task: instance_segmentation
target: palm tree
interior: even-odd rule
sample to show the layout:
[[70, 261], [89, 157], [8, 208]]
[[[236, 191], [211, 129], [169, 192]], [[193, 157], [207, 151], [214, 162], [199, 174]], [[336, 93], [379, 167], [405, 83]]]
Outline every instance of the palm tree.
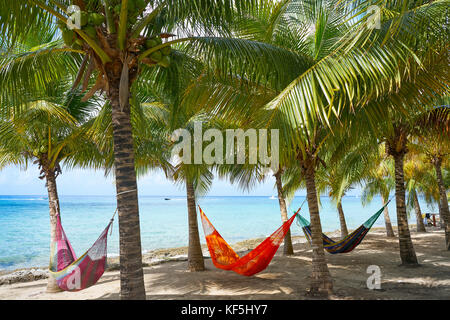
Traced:
[[[197, 203], [197, 198], [206, 194], [211, 186], [214, 176], [212, 170], [214, 165], [205, 162], [199, 163], [195, 163], [195, 150], [191, 155], [190, 159], [186, 162], [185, 150], [179, 150], [175, 154], [173, 173], [171, 177], [176, 183], [184, 186], [186, 191], [188, 215], [188, 233], [189, 237], [188, 252], [188, 269], [193, 272], [205, 270], [204, 260], [201, 246], [198, 226]], [[217, 128], [214, 121], [206, 120], [205, 114], [200, 111], [196, 111], [192, 108], [174, 107], [166, 114], [166, 128], [173, 131], [181, 129], [185, 129], [193, 137], [189, 144], [192, 151], [200, 145], [202, 145], [201, 153], [205, 150], [206, 144], [195, 141], [194, 134], [195, 126], [201, 125], [204, 131], [210, 128]], [[180, 139], [174, 142], [185, 142]], [[183, 139], [188, 138], [183, 135]], [[173, 144], [171, 149], [174, 150]]]
[[[284, 171], [283, 166], [279, 165], [278, 170], [273, 171], [267, 168], [267, 166], [259, 162], [253, 165], [246, 164], [244, 165], [228, 165], [222, 164], [216, 167], [220, 177], [228, 179], [233, 184], [237, 182], [240, 188], [245, 191], [249, 190], [258, 183], [264, 182], [268, 175], [272, 175], [275, 179], [275, 187], [277, 191], [277, 195], [280, 209], [281, 219], [284, 224], [288, 219], [287, 204], [285, 190], [283, 186], [283, 177]], [[287, 256], [295, 254], [294, 253], [291, 234], [290, 230], [288, 230], [284, 239], [283, 246], [283, 255]], [[246, 145], [246, 155], [248, 155], [248, 145]], [[242, 128], [245, 126], [241, 124], [237, 127]], [[230, 126], [230, 122], [226, 125]], [[284, 150], [280, 150], [281, 154]]]
[[[172, 169], [168, 177], [185, 188], [187, 197], [188, 221], [188, 234], [189, 238], [188, 251], [188, 267], [190, 271], [205, 271], [204, 260], [200, 240], [198, 225], [197, 204], [197, 197], [207, 193], [214, 177], [211, 171], [212, 166], [203, 162], [199, 163], [195, 161], [195, 150], [200, 142], [195, 140], [194, 132], [197, 126], [201, 126], [201, 130], [206, 130], [210, 127], [215, 127], [216, 123], [197, 105], [189, 103], [188, 94], [186, 90], [193, 82], [203, 75], [204, 68], [203, 64], [180, 52], [173, 55], [175, 64], [165, 71], [164, 76], [162, 71], [160, 75], [173, 79], [167, 87], [162, 86], [154, 88], [146, 95], [147, 101], [142, 104], [148, 127], [154, 128], [165, 136], [166, 142], [164, 147], [170, 152], [169, 159], [172, 163]], [[178, 142], [188, 142], [191, 151], [190, 155], [185, 154], [185, 149], [176, 150]], [[180, 130], [184, 130], [189, 133], [189, 137], [183, 135], [177, 136], [173, 135]], [[200, 151], [203, 157], [204, 146]]]
[[[391, 155], [394, 161], [395, 173], [395, 188], [397, 211], [397, 219], [400, 247], [400, 254], [403, 265], [414, 265], [418, 264], [410, 234], [408, 223], [406, 207], [405, 182], [404, 173], [404, 158], [408, 151], [408, 143], [412, 136], [421, 126], [419, 120], [430, 112], [421, 112], [422, 108], [418, 106], [423, 104], [424, 100], [430, 99], [424, 97], [424, 92], [413, 87], [413, 84], [406, 83], [399, 91], [391, 96], [374, 103], [375, 104], [382, 103], [383, 105], [395, 103], [395, 106], [405, 106], [405, 102], [409, 106], [416, 106], [416, 109], [412, 108], [407, 110], [403, 108], [401, 114], [395, 109], [379, 117], [384, 117], [385, 121], [381, 119], [376, 129], [378, 132], [377, 136], [385, 141], [386, 154]], [[445, 94], [448, 89], [438, 84], [434, 88], [427, 87], [431, 95]], [[428, 68], [433, 69], [437, 77], [440, 71], [434, 64], [430, 64]], [[373, 106], [369, 104], [365, 109], [368, 113]]]
[[[351, 105], [364, 105], [363, 112], [367, 116], [365, 124], [371, 126], [377, 117], [373, 112], [377, 112], [379, 117], [387, 107], [386, 100], [382, 99], [384, 104], [373, 102], [381, 99], [374, 98], [379, 94], [368, 88], [375, 88], [368, 86], [358, 102], [354, 100], [359, 91], [351, 91], [348, 102], [343, 89], [345, 85], [335, 83], [341, 81], [346, 82], [352, 79], [351, 75], [343, 76], [342, 72], [348, 71], [348, 66], [356, 64], [350, 62], [335, 72], [327, 69], [327, 74], [321, 72], [328, 67], [338, 67], [343, 60], [354, 58], [359, 52], [348, 49], [338, 59], [334, 59], [334, 54], [340, 50], [333, 51], [323, 58], [318, 60], [315, 65], [289, 85], [281, 94], [270, 103], [269, 107], [287, 117], [292, 124], [292, 140], [296, 142], [295, 146], [300, 150], [299, 159], [306, 181], [309, 209], [310, 209], [313, 247], [319, 248], [317, 255], [318, 266], [316, 274], [313, 273], [313, 278], [327, 279], [328, 275], [322, 255], [321, 242], [321, 232], [317, 206], [315, 179], [316, 168], [320, 162], [319, 148], [326, 144], [325, 138], [330, 135], [320, 129], [329, 126], [330, 118], [326, 117], [334, 112], [341, 117], [342, 122], [352, 124], [353, 112], [344, 113], [341, 108], [334, 109], [335, 105], [344, 107], [347, 102]], [[428, 73], [417, 73], [417, 77], [430, 79], [432, 85], [423, 91], [405, 77], [398, 73], [399, 69], [384, 70], [385, 74], [394, 73], [393, 78], [401, 79], [404, 84], [400, 85], [402, 92], [395, 96], [395, 105], [402, 103], [411, 92], [421, 93], [420, 98], [416, 95], [409, 97], [410, 101], [415, 99], [423, 101], [437, 93], [445, 92], [446, 75], [438, 70], [436, 66], [444, 61], [446, 52], [441, 38], [434, 39], [436, 47], [441, 48], [440, 55], [427, 56], [426, 51], [420, 52], [429, 69]], [[407, 228], [407, 222], [403, 214], [401, 197], [402, 191], [402, 178], [401, 161], [397, 161], [398, 182], [397, 203], [401, 232], [401, 245], [402, 261], [409, 260], [414, 264], [414, 258], [409, 259], [412, 246]], [[412, 15], [409, 7], [407, 12], [399, 11], [399, 16], [408, 17], [413, 25], [424, 32], [417, 22], [423, 19], [422, 12], [416, 16]], [[395, 55], [397, 48], [386, 46], [387, 42], [395, 47], [396, 41], [389, 42], [383, 41], [382, 50]], [[405, 31], [400, 22], [396, 36], [404, 36], [405, 41], [411, 38], [407, 34], [411, 30]], [[332, 86], [327, 86], [327, 80], [339, 89], [339, 102], [335, 101]], [[378, 59], [375, 47], [370, 46], [366, 49], [365, 57], [369, 51], [375, 55], [369, 59], [373, 62]], [[391, 19], [386, 19], [384, 28], [379, 34], [386, 34], [385, 39], [390, 37], [385, 32], [390, 30]], [[331, 21], [330, 15], [324, 15], [323, 5], [320, 11], [322, 20]], [[395, 151], [396, 160], [402, 160], [401, 148]], [[362, 70], [358, 68], [358, 82], [365, 78]], [[401, 134], [397, 133], [392, 141], [401, 141]], [[392, 95], [381, 93], [380, 97], [386, 97], [386, 99], [393, 99]], [[329, 286], [329, 281], [325, 280], [321, 285]], [[325, 67], [326, 63], [332, 61], [334, 65]], [[377, 83], [382, 84], [385, 78], [381, 77]], [[391, 10], [397, 10], [396, 4], [392, 4]], [[404, 66], [408, 69], [414, 67], [408, 63]], [[315, 49], [327, 48], [316, 44]], [[314, 106], [314, 110], [309, 110], [305, 106]], [[407, 60], [402, 60], [398, 57], [395, 63]], [[304, 10], [310, 14], [312, 10]], [[324, 40], [324, 36], [316, 39]], [[321, 287], [317, 283], [314, 288]], [[326, 30], [321, 24], [321, 30]], [[315, 56], [320, 56], [320, 50]], [[298, 144], [300, 139], [304, 143]], [[314, 253], [313, 255], [313, 269], [314, 267]], [[428, 78], [432, 73], [434, 77]], [[371, 108], [376, 106], [376, 111]]]
[[[363, 206], [372, 201], [372, 200], [375, 195], [379, 195], [381, 196], [383, 207], [387, 204], [390, 192], [394, 189], [395, 185], [394, 176], [394, 167], [392, 161], [386, 157], [384, 144], [379, 146], [377, 156], [372, 163], [372, 168], [368, 169], [363, 180], [363, 186], [361, 199]], [[388, 207], [386, 206], [384, 210], [384, 218], [387, 237], [395, 237], [389, 215]]]
[[[238, 28], [237, 33], [242, 37], [274, 44], [298, 55], [298, 61], [291, 65], [291, 73], [283, 81], [271, 82], [269, 78], [264, 84], [272, 95], [272, 99], [277, 97], [281, 90], [297, 77], [312, 68], [316, 62], [321, 60], [327, 53], [329, 46], [320, 49], [321, 45], [317, 42], [314, 47], [314, 31], [305, 32], [309, 26], [313, 26], [316, 17], [307, 16], [301, 16], [302, 10], [293, 10], [294, 5], [306, 8], [307, 4], [296, 1], [283, 1], [279, 3], [273, 3], [265, 0], [263, 5], [249, 12], [249, 18], [240, 24], [236, 24]], [[302, 175], [307, 177], [308, 201], [311, 217], [311, 224], [313, 231], [313, 266], [311, 288], [312, 293], [320, 291], [331, 292], [332, 284], [325, 258], [321, 236], [321, 226], [318, 211], [314, 177], [315, 168], [318, 163], [315, 144], [323, 134], [320, 123], [316, 117], [309, 124], [303, 123], [302, 128], [297, 130], [297, 126], [293, 126], [296, 135], [300, 139], [292, 139], [285, 135], [286, 130], [281, 130], [280, 141], [285, 141], [289, 148], [287, 152], [281, 153], [281, 157], [285, 157], [289, 154], [299, 163], [308, 165], [298, 166], [304, 168]], [[268, 121], [265, 126], [269, 128], [286, 128], [292, 125], [284, 117], [277, 115], [276, 121]], [[246, 103], [239, 104], [227, 105], [228, 110], [238, 110], [235, 114], [240, 115], [245, 114], [243, 110], [247, 107]], [[242, 75], [242, 78], [253, 80], [255, 76], [249, 75]], [[290, 15], [296, 15], [295, 22], [302, 21], [296, 25], [290, 22], [295, 20]], [[329, 24], [331, 30], [336, 31], [333, 21]], [[252, 109], [261, 108], [260, 104], [254, 103]], [[312, 10], [320, 8], [310, 4]], [[331, 10], [329, 5], [326, 10]], [[279, 159], [282, 164], [283, 159]]]
[[[0, 119], [0, 168], [10, 164], [19, 165], [26, 168], [31, 163], [38, 165], [40, 172], [39, 178], [45, 182], [48, 193], [51, 233], [52, 244], [56, 236], [56, 228], [57, 216], [61, 214], [56, 179], [62, 172], [63, 163], [68, 169], [75, 166], [88, 166], [92, 168], [99, 168], [96, 164], [100, 162], [101, 156], [93, 142], [87, 136], [87, 130], [83, 125], [89, 117], [90, 112], [96, 107], [92, 102], [82, 102], [79, 93], [64, 94], [65, 86], [56, 84], [56, 92], [51, 92], [51, 96], [45, 96], [33, 98], [29, 97], [29, 101], [22, 105], [23, 111], [14, 113], [15, 106], [3, 106], [9, 109], [11, 116]], [[47, 286], [47, 292], [55, 292], [60, 291], [55, 279], [50, 275]]]
[[[318, 169], [316, 174], [317, 188], [317, 197], [320, 202], [320, 196], [326, 192], [333, 203], [335, 203], [339, 218], [341, 237], [342, 239], [348, 235], [348, 230], [342, 205], [342, 199], [345, 195], [346, 192], [352, 188], [352, 183], [347, 179], [350, 177], [342, 175], [337, 177], [337, 173], [339, 170], [339, 174], [343, 174], [342, 163], [339, 162], [332, 165], [323, 166]], [[286, 183], [284, 187], [284, 191], [287, 195], [288, 198], [293, 198], [297, 190], [303, 188], [306, 186], [303, 174], [300, 167], [291, 167], [285, 174], [285, 178]]]
[[[440, 12], [435, 10], [434, 4], [430, 3], [418, 7], [412, 2], [406, 4], [406, 14], [400, 14], [408, 23], [408, 28], [401, 23], [397, 24], [396, 29], [393, 33], [398, 41], [409, 46], [421, 58], [421, 66], [427, 71], [416, 73], [415, 77], [411, 78], [400, 76], [403, 83], [397, 92], [387, 92], [381, 95], [379, 99], [370, 101], [363, 109], [362, 118], [355, 122], [354, 128], [369, 127], [371, 132], [382, 141], [386, 142], [386, 153], [394, 159], [395, 171], [397, 218], [400, 248], [400, 254], [402, 265], [418, 265], [417, 259], [411, 239], [407, 219], [403, 164], [409, 139], [414, 130], [418, 116], [430, 102], [441, 96], [448, 95], [448, 76], [447, 67], [448, 51], [445, 47], [445, 43], [442, 26], [445, 22], [445, 16], [435, 16]], [[423, 23], [428, 18], [433, 23], [426, 25], [431, 27], [433, 31], [425, 30]], [[410, 27], [414, 29], [415, 38], [413, 40]], [[354, 131], [360, 134], [365, 131]], [[385, 112], [379, 113], [383, 107]], [[434, 3], [439, 6], [443, 3]], [[391, 37], [387, 34], [385, 39]]]
[[[73, 89], [81, 85], [87, 99], [95, 95], [104, 95], [112, 109], [111, 113], [114, 139], [114, 165], [119, 216], [121, 299], [146, 299], [143, 277], [138, 200], [135, 166], [135, 154], [130, 116], [131, 87], [144, 84], [150, 87], [158, 83], [147, 81], [159, 69], [170, 65], [170, 46], [178, 44], [193, 54], [209, 56], [209, 63], [220, 67], [221, 71], [229, 74], [233, 72], [233, 65], [227, 63], [231, 58], [245, 62], [239, 65], [249, 70], [264, 69], [275, 66], [277, 71], [289, 71], [289, 55], [280, 60], [279, 50], [268, 45], [245, 40], [230, 39], [227, 24], [248, 8], [256, 6], [257, 0], [210, 0], [206, 3], [202, 0], [159, 0], [153, 1], [111, 0], [94, 1], [78, 0], [30, 0], [18, 1], [0, 0], [0, 40], [4, 53], [0, 62], [1, 69], [0, 80], [2, 91], [20, 102], [21, 96], [18, 91], [38, 92], [44, 87], [49, 87], [49, 80], [58, 78], [68, 72], [73, 72], [74, 80]], [[22, 48], [21, 41], [38, 31], [42, 33], [53, 30], [51, 41], [43, 41], [33, 48]], [[57, 23], [62, 32], [54, 32]], [[75, 13], [70, 5], [77, 5]], [[277, 77], [276, 73], [271, 72], [271, 77]]]
[[409, 137], [413, 130], [410, 123], [403, 122], [397, 122], [392, 128], [391, 133], [386, 136], [386, 152], [394, 158], [396, 187], [397, 213], [397, 219], [399, 231], [400, 251], [402, 260], [402, 264], [417, 264], [417, 260], [409, 232], [406, 210], [405, 189], [404, 166], [404, 158], [408, 151], [407, 146]]
[[444, 223], [445, 230], [446, 244], [447, 250], [450, 250], [450, 229], [449, 225], [450, 218], [448, 202], [443, 180], [442, 171], [441, 172], [442, 161], [438, 158], [434, 162], [439, 188], [440, 197], [439, 208], [440, 215]]
[[449, 141], [448, 137], [450, 116], [449, 107], [445, 105], [440, 107], [434, 108], [429, 112], [424, 114], [418, 121], [417, 132], [416, 136], [418, 140], [410, 146], [415, 150], [424, 154], [433, 165], [435, 169], [440, 198], [439, 203], [439, 210], [440, 216], [444, 224], [445, 230], [446, 248], [450, 251], [450, 214], [447, 195], [442, 172], [443, 163], [448, 160]]
[[[239, 188], [244, 191], [248, 191], [257, 184], [263, 182], [269, 176], [275, 177], [275, 186], [277, 193], [281, 217], [282, 222], [286, 222], [288, 218], [286, 199], [283, 186], [283, 175], [284, 169], [287, 165], [287, 163], [279, 164], [277, 168], [270, 168], [264, 163], [257, 160], [254, 164], [249, 161], [250, 153], [250, 146], [246, 143], [244, 147], [245, 155], [246, 160], [244, 164], [235, 164], [229, 165], [224, 163], [215, 166], [219, 177], [229, 180], [233, 184], [238, 184]], [[230, 121], [227, 117], [218, 117], [215, 119], [223, 122], [222, 127], [239, 129], [243, 130], [248, 129], [255, 129], [259, 127], [258, 121], [248, 121], [247, 117], [243, 116], [234, 122]], [[294, 255], [290, 229], [284, 238], [283, 255]], [[249, 93], [242, 90], [239, 87], [232, 90], [235, 97], [238, 95], [245, 96], [246, 99], [254, 99], [249, 97]], [[282, 146], [282, 141], [279, 141], [279, 153], [287, 152], [285, 146]], [[264, 102], [258, 102], [252, 101], [252, 104], [262, 106], [270, 100], [263, 99]], [[268, 145], [268, 154], [272, 154], [271, 145]], [[253, 114], [253, 120], [259, 118]], [[258, 129], [265, 129], [263, 127]], [[258, 148], [257, 152], [260, 153]], [[255, 85], [254, 83], [249, 85]]]
[[[284, 194], [283, 187], [282, 179], [283, 169], [280, 168], [274, 175], [274, 176], [276, 180], [276, 186], [279, 203], [282, 221], [285, 222], [289, 219], [288, 218], [286, 202]], [[293, 255], [294, 253], [291, 235], [290, 229], [289, 229], [284, 239], [284, 249], [283, 254], [286, 255]]]
[[[240, 188], [247, 191], [257, 184], [262, 182], [269, 176], [275, 177], [275, 184], [274, 186], [277, 191], [277, 195], [280, 209], [281, 219], [283, 223], [288, 220], [287, 203], [286, 194], [283, 183], [285, 168], [295, 164], [296, 160], [295, 157], [288, 157], [289, 151], [288, 147], [282, 141], [278, 141], [278, 153], [283, 154], [282, 162], [275, 168], [273, 167], [269, 168], [266, 164], [259, 161], [255, 164], [249, 164], [248, 158], [250, 153], [246, 144], [246, 154], [247, 160], [245, 165], [227, 165], [223, 164], [218, 167], [219, 176], [227, 178], [232, 183], [238, 182]], [[232, 123], [228, 120], [226, 123], [227, 127], [254, 129], [257, 128], [264, 129], [264, 126], [261, 127], [261, 119], [265, 119], [268, 113], [263, 111], [260, 115], [256, 116], [253, 113], [253, 119], [259, 120], [246, 122], [247, 118], [243, 117], [236, 123]], [[294, 254], [291, 233], [289, 228], [284, 239], [283, 250], [283, 255], [288, 256]], [[268, 153], [272, 155], [276, 151], [271, 149], [271, 143], [268, 147]], [[258, 105], [262, 106], [270, 100], [264, 98], [263, 102], [258, 102]], [[237, 90], [239, 95], [246, 95], [241, 90]], [[252, 103], [257, 104], [254, 100]]]
[[[428, 81], [433, 85], [424, 89], [423, 101], [438, 90], [442, 90], [445, 47], [439, 23], [432, 24], [431, 29], [424, 30], [424, 20], [441, 21], [443, 3], [428, 3], [422, 6], [410, 3], [406, 7], [394, 2], [385, 4], [385, 11], [395, 13], [382, 17], [382, 30], [367, 29], [365, 23], [368, 17], [364, 12], [371, 3], [364, 0], [359, 8], [327, 1], [308, 2], [302, 1], [283, 1], [275, 4], [264, 0], [264, 5], [249, 10], [246, 21], [239, 21], [233, 25], [238, 35], [247, 39], [268, 42], [297, 55], [297, 61], [289, 65], [290, 69], [285, 78], [275, 80], [256, 69], [251, 73], [240, 72], [245, 86], [250, 80], [262, 85], [275, 97], [265, 107], [273, 112], [266, 125], [270, 128], [282, 128], [280, 140], [284, 140], [296, 155], [306, 184], [311, 221], [313, 248], [313, 266], [311, 292], [331, 291], [332, 284], [324, 254], [321, 235], [321, 229], [315, 181], [316, 169], [323, 161], [320, 154], [330, 137], [340, 138], [335, 129], [345, 122], [357, 129], [353, 120], [357, 111], [364, 110], [366, 126], [375, 131], [372, 124], [388, 109], [389, 104], [371, 103], [406, 85], [400, 97], [404, 100], [406, 91], [414, 87], [408, 72], [427, 80], [414, 83], [418, 87]], [[213, 110], [234, 117], [248, 114], [260, 108], [260, 104], [237, 100], [222, 86], [216, 86], [212, 92], [205, 90], [203, 100], [213, 106]], [[418, 40], [409, 35], [413, 26], [421, 36]], [[362, 19], [351, 20], [346, 24], [341, 23], [349, 14]], [[434, 54], [429, 54], [430, 48], [437, 49]], [[424, 69], [417, 68], [419, 60]], [[427, 32], [434, 36], [427, 38]], [[369, 110], [365, 110], [370, 102]]]
[[424, 194], [425, 198], [429, 203], [435, 200], [439, 201], [439, 194], [436, 177], [433, 174], [433, 167], [427, 160], [425, 155], [415, 153], [409, 148], [410, 151], [405, 162], [405, 172], [406, 186], [408, 193], [407, 205], [414, 208], [416, 214], [417, 226], [417, 232], [426, 232], [425, 226], [423, 222], [422, 213], [418, 197], [418, 192]]
[[[345, 238], [348, 234], [348, 230], [342, 205], [342, 199], [345, 195], [352, 187], [353, 182], [351, 178], [351, 173], [350, 168], [347, 164], [345, 157], [335, 165], [329, 165], [326, 167], [322, 167], [318, 170], [316, 180], [317, 178], [317, 185], [318, 193], [321, 194], [328, 190], [328, 195], [335, 204], [338, 212], [341, 232], [341, 238]], [[348, 154], [351, 156], [354, 154], [350, 153]], [[330, 162], [325, 160], [326, 162]]]
[[328, 143], [328, 151], [324, 159], [328, 166], [320, 168], [317, 172], [317, 182], [319, 193], [327, 191], [330, 198], [336, 204], [336, 208], [338, 212], [341, 229], [341, 238], [345, 238], [348, 234], [348, 231], [342, 206], [342, 200], [348, 191], [354, 188], [353, 186], [363, 178], [373, 162], [375, 157], [372, 147], [366, 139], [360, 138], [359, 141], [353, 144], [348, 144], [344, 135], [339, 142], [335, 145]]
[[[173, 52], [172, 59], [173, 63], [167, 68], [160, 70], [151, 77], [168, 80], [160, 81], [158, 86], [135, 88], [136, 93], [131, 105], [131, 113], [134, 141], [136, 173], [143, 175], [157, 168], [163, 169], [167, 178], [175, 181], [186, 189], [187, 198], [189, 234], [188, 264], [190, 271], [204, 271], [204, 264], [198, 229], [196, 205], [196, 193], [204, 187], [206, 192], [211, 183], [206, 180], [212, 177], [207, 166], [196, 166], [178, 162], [172, 151], [177, 141], [173, 141], [173, 135], [177, 130], [184, 129], [193, 130], [196, 121], [203, 121], [201, 110], [182, 103], [183, 95], [187, 86], [199, 75], [202, 69], [202, 64], [181, 52]], [[106, 167], [110, 171], [114, 162], [111, 121], [111, 107], [104, 107], [91, 126], [96, 142], [105, 143], [101, 148], [103, 154], [107, 155]], [[206, 169], [199, 173], [195, 169]]]
[[[350, 74], [343, 75], [354, 62], [343, 63], [347, 59], [353, 60], [358, 54], [359, 50], [327, 51], [329, 42], [325, 42], [327, 31], [332, 34], [333, 20], [337, 16], [335, 7], [328, 12], [321, 1], [321, 9], [315, 11], [305, 5], [301, 11], [317, 17], [321, 24], [315, 23], [316, 36], [313, 56], [317, 59], [308, 70], [297, 78], [270, 103], [269, 107], [284, 119], [291, 122], [291, 128], [296, 129], [288, 132], [290, 137], [286, 139], [293, 142], [293, 146], [299, 150], [298, 158], [306, 184], [311, 221], [312, 236], [313, 254], [313, 289], [323, 288], [330, 289], [331, 283], [323, 252], [315, 183], [316, 169], [320, 162], [320, 148], [326, 144], [326, 139], [331, 135], [324, 130], [331, 125], [330, 114], [337, 114], [344, 122], [352, 123], [353, 112], [343, 113], [342, 108], [351, 105], [364, 105], [363, 111], [366, 116], [366, 125], [371, 125], [377, 117], [371, 107], [375, 107], [379, 117], [390, 103], [405, 107], [404, 100], [414, 101], [414, 99], [424, 101], [429, 97], [446, 91], [446, 75], [437, 68], [445, 68], [442, 64], [445, 60], [446, 50], [441, 38], [435, 38], [433, 46], [417, 52], [422, 58], [428, 72], [416, 73], [417, 78], [421, 77], [431, 80], [425, 90], [400, 73], [398, 67], [382, 70], [383, 75], [392, 74], [389, 79], [401, 79], [402, 84], [398, 83], [400, 92], [394, 97], [388, 93], [382, 93], [386, 88], [383, 84], [387, 78], [383, 76], [360, 92], [356, 91], [345, 92], [344, 88], [353, 87], [348, 82], [354, 83]], [[397, 148], [389, 150], [396, 160], [397, 202], [402, 263], [417, 263], [410, 239], [404, 207], [404, 193], [402, 163], [404, 149], [401, 145]], [[410, 7], [407, 12], [399, 11], [399, 16], [406, 17], [419, 31], [424, 32], [418, 23], [424, 16], [420, 13], [411, 14]], [[389, 41], [383, 41], [380, 50], [389, 55], [399, 53], [396, 39]], [[364, 54], [364, 58], [369, 54], [374, 54], [370, 58], [371, 64], [378, 59], [378, 48], [369, 45]], [[400, 22], [396, 36], [403, 37], [402, 47], [411, 37]], [[402, 142], [402, 127], [397, 127], [388, 142]], [[403, 51], [403, 58], [397, 57], [393, 63], [398, 65], [402, 61], [409, 61], [403, 66], [407, 69], [412, 68], [417, 71], [411, 64], [412, 60], [404, 60], [404, 54], [409, 55]], [[357, 78], [356, 82], [366, 79], [364, 75], [364, 66], [358, 63]], [[379, 32], [387, 36], [393, 19], [386, 19], [384, 23], [386, 27]], [[440, 48], [440, 55], [431, 55], [426, 52], [428, 48]], [[339, 88], [339, 102], [334, 97], [334, 88]], [[379, 83], [384, 89], [372, 91]], [[389, 9], [394, 11], [399, 8], [393, 3]], [[337, 52], [341, 52], [339, 57], [334, 56]], [[375, 101], [383, 100], [384, 105]], [[386, 66], [383, 62], [376, 66]], [[373, 79], [372, 73], [367, 79]], [[412, 91], [417, 94], [409, 96]], [[375, 72], [382, 71], [378, 67]], [[273, 122], [278, 119], [274, 115]]]

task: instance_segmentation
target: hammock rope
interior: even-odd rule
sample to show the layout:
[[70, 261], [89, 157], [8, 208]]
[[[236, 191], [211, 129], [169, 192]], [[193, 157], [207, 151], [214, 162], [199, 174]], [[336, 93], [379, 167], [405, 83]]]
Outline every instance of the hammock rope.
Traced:
[[[335, 241], [327, 236], [323, 232], [322, 235], [324, 249], [331, 254], [346, 253], [353, 251], [362, 241], [370, 230], [381, 214], [385, 208], [390, 203], [392, 199], [390, 199], [384, 206], [367, 220], [358, 228], [344, 238], [338, 241]], [[310, 226], [310, 222], [300, 215], [297, 215], [297, 223], [302, 229], [308, 241], [312, 244], [312, 234]]]
[[[59, 212], [57, 211], [57, 217], [55, 239], [52, 239], [51, 246], [51, 251], [49, 271], [56, 281], [59, 287], [65, 291], [79, 291], [87, 288], [95, 284], [103, 274], [106, 267], [108, 230], [112, 228], [114, 218], [118, 210], [116, 209], [109, 223], [95, 242], [84, 254], [77, 259], [76, 255], [68, 239], [62, 226]], [[55, 200], [55, 206], [57, 209], [57, 204]]]
[[231, 270], [239, 274], [246, 276], [251, 276], [262, 271], [267, 268], [285, 237], [290, 227], [301, 208], [288, 220], [279, 228], [254, 249], [241, 258], [228, 244], [222, 237], [209, 220], [199, 206], [202, 224], [207, 244], [213, 263], [217, 268], [225, 270]]

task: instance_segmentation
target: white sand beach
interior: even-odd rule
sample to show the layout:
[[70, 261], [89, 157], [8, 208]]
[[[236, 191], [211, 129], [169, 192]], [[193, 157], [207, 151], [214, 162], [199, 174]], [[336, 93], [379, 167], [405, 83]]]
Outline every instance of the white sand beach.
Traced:
[[[358, 248], [351, 253], [334, 255], [326, 254], [329, 268], [334, 281], [335, 294], [328, 298], [349, 300], [368, 299], [450, 299], [450, 252], [444, 249], [444, 232], [437, 228], [430, 228], [427, 233], [411, 232], [414, 245], [420, 266], [412, 268], [399, 266], [400, 262], [398, 243], [398, 238], [387, 238], [382, 227], [372, 230]], [[308, 288], [311, 265], [311, 251], [310, 246], [303, 237], [294, 237], [295, 255], [287, 257], [282, 256], [282, 247], [266, 270], [252, 277], [245, 277], [230, 271], [216, 269], [208, 257], [205, 262], [207, 270], [203, 272], [189, 272], [185, 261], [186, 248], [158, 250], [146, 255], [143, 260], [147, 265], [144, 269], [147, 299], [155, 300], [166, 299], [311, 299], [305, 295]], [[0, 299], [40, 300], [44, 299], [61, 300], [110, 299], [119, 299], [119, 271], [115, 270], [115, 262], [113, 258], [109, 263], [111, 267], [95, 286], [79, 292], [64, 292], [52, 294], [45, 293], [47, 279], [3, 285], [0, 286]], [[378, 265], [381, 270], [381, 290], [369, 290], [366, 283], [369, 276], [366, 269], [371, 265]], [[246, 247], [250, 249], [257, 245], [261, 239], [253, 239], [232, 246], [238, 250]], [[332, 232], [331, 236], [338, 235]]]

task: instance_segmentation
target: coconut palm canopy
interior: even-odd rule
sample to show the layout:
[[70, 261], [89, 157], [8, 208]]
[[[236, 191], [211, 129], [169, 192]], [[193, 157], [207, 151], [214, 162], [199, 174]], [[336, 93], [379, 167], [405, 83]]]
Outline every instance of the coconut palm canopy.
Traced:
[[25, 168], [31, 163], [38, 163], [44, 174], [48, 170], [56, 170], [61, 173], [60, 164], [64, 163], [66, 167], [71, 168], [77, 166], [95, 168], [102, 168], [101, 162], [103, 158], [93, 140], [89, 139], [87, 133], [89, 129], [86, 125], [92, 112], [100, 107], [94, 99], [87, 102], [80, 101], [82, 97], [79, 92], [67, 92], [67, 86], [55, 86], [54, 92], [42, 93], [41, 97], [34, 97], [19, 107], [24, 111], [18, 112], [14, 111], [15, 106], [10, 106], [10, 111], [5, 104], [2, 108], [11, 116], [3, 118], [0, 123], [0, 167], [10, 164], [20, 165]]

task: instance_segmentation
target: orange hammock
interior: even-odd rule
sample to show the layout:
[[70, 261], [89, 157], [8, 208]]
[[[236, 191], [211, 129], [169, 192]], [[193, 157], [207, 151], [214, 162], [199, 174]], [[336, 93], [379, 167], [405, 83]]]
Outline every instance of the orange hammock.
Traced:
[[231, 270], [239, 274], [246, 276], [251, 276], [267, 268], [284, 239], [284, 238], [300, 209], [286, 222], [270, 236], [245, 256], [241, 258], [235, 252], [220, 235], [208, 219], [199, 206], [204, 231], [208, 248], [213, 262], [216, 267], [225, 270]]

